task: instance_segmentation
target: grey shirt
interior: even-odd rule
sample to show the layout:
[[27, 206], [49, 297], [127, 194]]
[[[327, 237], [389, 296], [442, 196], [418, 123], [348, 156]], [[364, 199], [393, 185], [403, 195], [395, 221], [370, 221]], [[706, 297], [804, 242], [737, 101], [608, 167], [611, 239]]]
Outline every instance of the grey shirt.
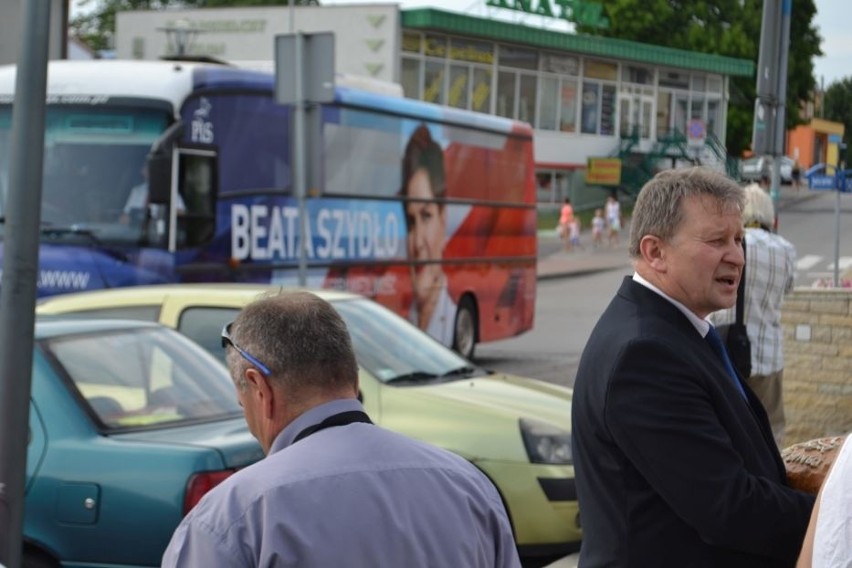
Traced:
[[177, 528], [163, 558], [162, 566], [247, 567], [402, 567], [520, 567], [510, 524], [500, 497], [492, 483], [469, 462], [449, 452], [369, 424], [357, 423], [323, 429], [293, 444], [293, 439], [305, 428], [340, 412], [364, 409], [357, 400], [335, 400], [310, 410], [285, 428], [276, 438], [267, 458], [231, 476], [202, 499]]

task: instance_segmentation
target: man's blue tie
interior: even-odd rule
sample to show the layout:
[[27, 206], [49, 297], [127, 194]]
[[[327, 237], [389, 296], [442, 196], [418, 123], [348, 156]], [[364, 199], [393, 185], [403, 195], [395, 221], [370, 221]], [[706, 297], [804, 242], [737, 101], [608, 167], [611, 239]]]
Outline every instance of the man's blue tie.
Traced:
[[710, 325], [709, 331], [705, 337], [705, 338], [717, 354], [723, 361], [730, 377], [743, 397], [747, 402], [747, 397], [733, 366], [726, 349], [718, 333], [713, 325]]

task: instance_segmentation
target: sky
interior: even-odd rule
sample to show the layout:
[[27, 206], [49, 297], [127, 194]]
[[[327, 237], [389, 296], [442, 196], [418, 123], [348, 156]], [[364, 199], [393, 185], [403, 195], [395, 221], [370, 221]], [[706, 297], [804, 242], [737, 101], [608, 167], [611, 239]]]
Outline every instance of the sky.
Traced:
[[[849, 12], [852, 0], [814, 0], [817, 9], [814, 24], [822, 38], [821, 48], [825, 56], [814, 59], [814, 73], [817, 84], [823, 83], [826, 88], [834, 82], [852, 75], [852, 36]], [[467, 13], [474, 16], [495, 18], [524, 23], [531, 26], [538, 26], [569, 31], [570, 27], [566, 25], [554, 24], [554, 20], [526, 15], [511, 11], [487, 7], [484, 0], [398, 0], [402, 8], [431, 7], [451, 11]], [[387, 0], [320, 0], [323, 5], [343, 4], [392, 3]], [[71, 12], [73, 17], [78, 0], [72, 0]]]

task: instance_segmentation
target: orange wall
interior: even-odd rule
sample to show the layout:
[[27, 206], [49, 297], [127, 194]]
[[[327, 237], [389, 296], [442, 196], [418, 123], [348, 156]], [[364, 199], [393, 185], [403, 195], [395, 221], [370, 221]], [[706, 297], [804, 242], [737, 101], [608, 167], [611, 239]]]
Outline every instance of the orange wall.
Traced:
[[792, 130], [788, 131], [787, 150], [787, 155], [794, 159], [798, 159], [801, 168], [806, 169], [810, 167], [814, 164], [813, 156], [816, 133], [810, 126], [802, 125]]

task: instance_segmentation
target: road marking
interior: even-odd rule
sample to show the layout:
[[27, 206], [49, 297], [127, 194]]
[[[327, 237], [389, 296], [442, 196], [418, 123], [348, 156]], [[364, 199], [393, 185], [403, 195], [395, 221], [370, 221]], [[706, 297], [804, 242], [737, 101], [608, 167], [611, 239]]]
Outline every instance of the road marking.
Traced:
[[805, 255], [797, 260], [796, 265], [796, 270], [806, 271], [813, 267], [823, 259], [823, 257], [818, 255]]
[[[848, 268], [852, 267], [852, 257], [839, 257], [838, 261], [839, 269], [842, 271]], [[834, 270], [836, 264], [832, 261], [828, 266], [828, 270]]]

